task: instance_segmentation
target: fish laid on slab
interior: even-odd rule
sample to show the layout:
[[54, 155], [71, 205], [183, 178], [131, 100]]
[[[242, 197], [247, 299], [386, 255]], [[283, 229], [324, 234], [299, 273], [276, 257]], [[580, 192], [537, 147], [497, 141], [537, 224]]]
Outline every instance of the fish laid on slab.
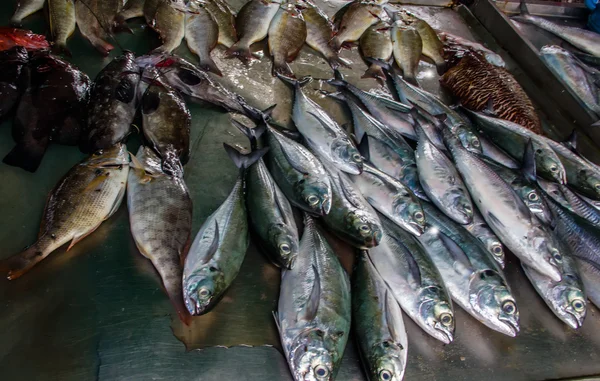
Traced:
[[185, 24], [185, 38], [189, 49], [199, 57], [199, 66], [202, 70], [211, 72], [222, 77], [222, 73], [214, 61], [211, 56], [211, 51], [217, 46], [219, 35], [219, 26], [209, 11], [201, 6], [194, 8], [194, 12], [186, 15]]
[[89, 0], [85, 1], [75, 1], [75, 7], [76, 21], [81, 34], [91, 43], [94, 48], [104, 56], [107, 56], [115, 48], [111, 43], [107, 41], [110, 37], [107, 32], [108, 30], [106, 24], [102, 25], [98, 17], [99, 9], [99, 3], [103, 0]]
[[383, 8], [379, 3], [357, 0], [337, 12], [342, 14], [333, 18], [339, 18], [339, 22], [336, 25], [335, 38], [330, 42], [335, 51], [339, 51], [344, 43], [358, 41], [366, 30], [371, 26], [377, 23], [385, 13]]
[[471, 235], [479, 240], [484, 246], [493, 259], [495, 260], [502, 269], [505, 267], [505, 254], [503, 244], [489, 227], [481, 215], [478, 210], [474, 210], [472, 222], [464, 226]]
[[160, 53], [169, 53], [179, 47], [185, 36], [185, 25], [186, 13], [182, 11], [179, 7], [185, 7], [182, 0], [159, 0], [152, 21], [149, 25], [159, 34], [162, 44], [153, 51]]
[[443, 45], [436, 31], [425, 21], [417, 17], [413, 14], [407, 11], [400, 11], [400, 17], [404, 23], [414, 28], [420, 35], [422, 42], [422, 54], [432, 60], [436, 66], [438, 74], [442, 75], [446, 70], [447, 66], [443, 56]]
[[268, 41], [269, 51], [273, 59], [272, 73], [274, 77], [277, 73], [288, 76], [294, 76], [288, 64], [294, 60], [303, 46], [307, 36], [307, 26], [301, 12], [297, 9], [295, 5], [289, 3], [281, 6], [271, 22], [268, 32]]
[[393, 52], [395, 61], [402, 71], [404, 80], [416, 86], [419, 86], [416, 77], [418, 67], [423, 51], [423, 41], [419, 32], [415, 27], [404, 24], [405, 23], [399, 20], [394, 22], [391, 35], [391, 39], [393, 46]]

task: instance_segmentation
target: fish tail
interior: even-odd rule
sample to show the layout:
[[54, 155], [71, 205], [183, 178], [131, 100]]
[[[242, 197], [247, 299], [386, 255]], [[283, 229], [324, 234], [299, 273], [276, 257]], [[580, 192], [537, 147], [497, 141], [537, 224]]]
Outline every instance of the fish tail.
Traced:
[[343, 45], [344, 41], [342, 41], [338, 36], [334, 36], [330, 42], [330, 46], [332, 47], [335, 52], [339, 52], [341, 49]]
[[420, 86], [417, 80], [413, 74], [405, 74], [403, 77], [405, 81], [416, 87], [420, 87]]
[[331, 68], [335, 70], [341, 67], [351, 68], [350, 63], [351, 65], [351, 62], [340, 57], [336, 54], [326, 58]]
[[22, 20], [24, 20], [20, 17], [13, 16], [10, 20], [9, 23], [10, 26], [17, 28], [21, 28], [23, 27]]
[[364, 73], [361, 78], [375, 78], [375, 79], [384, 81], [386, 77], [382, 67], [379, 65], [375, 64], [371, 64], [369, 68]]
[[274, 57], [272, 68], [272, 75], [273, 77], [277, 76], [277, 74], [290, 78], [295, 78], [294, 74], [289, 66], [282, 57]]
[[186, 307], [183, 299], [182, 278], [181, 266], [178, 266], [179, 259], [177, 259], [173, 267], [162, 268], [157, 264], [155, 267], [161, 277], [164, 289], [170, 301], [177, 313], [179, 318], [186, 326], [190, 325], [192, 318]]
[[128, 26], [124, 17], [120, 15], [117, 15], [114, 19], [113, 27], [112, 28], [113, 32], [117, 33], [122, 32], [130, 34], [134, 34], [133, 30]]
[[234, 119], [231, 120], [233, 125], [239, 129], [249, 140], [254, 151], [257, 147], [257, 142], [260, 137], [266, 130], [266, 123], [259, 123], [256, 127], [252, 128], [248, 127], [242, 123]]
[[52, 49], [53, 53], [57, 54], [58, 55], [63, 55], [68, 57], [72, 57], [72, 54], [66, 45], [66, 42], [57, 42], [53, 45]]
[[344, 78], [340, 71], [336, 69], [334, 69], [334, 79], [331, 79], [327, 80], [327, 83], [334, 86], [345, 87], [346, 87], [347, 83]]
[[113, 45], [100, 38], [98, 38], [93, 40], [89, 40], [89, 41], [96, 50], [104, 56], [108, 56], [110, 52], [114, 49]]
[[3, 260], [0, 264], [0, 271], [7, 273], [7, 280], [13, 280], [21, 276], [27, 272], [38, 263], [44, 259], [49, 253], [49, 252], [43, 250], [40, 244], [41, 239], [37, 242], [30, 246], [20, 253]]
[[214, 60], [209, 56], [205, 58], [200, 58], [199, 65], [200, 68], [205, 71], [211, 72], [217, 75], [222, 77], [223, 75], [221, 71], [218, 67]]
[[4, 157], [3, 162], [8, 165], [18, 167], [30, 172], [35, 172], [38, 168], [41, 162], [47, 147], [47, 144], [34, 144], [26, 145], [18, 144]]
[[163, 161], [162, 166], [163, 172], [174, 177], [183, 178], [184, 171], [183, 166], [178, 156], [173, 152], [167, 152], [167, 154]]
[[279, 79], [295, 88], [300, 88], [311, 82], [313, 78], [310, 76], [306, 76], [298, 80], [295, 79], [284, 75], [278, 72], [275, 72], [275, 77], [276, 75]]
[[238, 58], [244, 62], [247, 62], [253, 59], [254, 57], [251, 52], [250, 47], [241, 40], [237, 42], [226, 51], [226, 56], [230, 58], [234, 57]]
[[254, 150], [247, 154], [243, 154], [228, 144], [224, 143], [224, 147], [227, 153], [236, 166], [240, 169], [244, 169], [248, 168], [257, 161], [268, 151], [268, 147], [263, 148], [256, 150]]
[[527, 7], [525, 0], [521, 0], [520, 3], [519, 10], [520, 8], [521, 15], [528, 15], [530, 14]]

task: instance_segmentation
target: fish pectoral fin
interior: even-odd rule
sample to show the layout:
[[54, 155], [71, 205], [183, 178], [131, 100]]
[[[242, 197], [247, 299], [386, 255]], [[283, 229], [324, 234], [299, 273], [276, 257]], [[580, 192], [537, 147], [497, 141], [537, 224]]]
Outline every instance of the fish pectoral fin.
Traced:
[[501, 222], [494, 214], [490, 213], [487, 214], [487, 215], [490, 220], [492, 220], [492, 223], [497, 225], [498, 226], [504, 226]]
[[126, 191], [126, 187], [122, 186], [110, 210], [104, 219], [105, 220], [111, 217], [119, 208], [124, 197]]
[[202, 259], [202, 264], [206, 264], [211, 261], [215, 254], [218, 248], [219, 242], [219, 228], [218, 223], [215, 219], [215, 229], [212, 243], [208, 249], [206, 254], [203, 260]]
[[272, 314], [275, 321], [275, 323], [279, 332], [281, 332], [281, 327], [279, 321], [279, 316], [277, 311], [272, 311]]
[[88, 231], [79, 234], [74, 236], [71, 241], [71, 242], [66, 250], [67, 251], [68, 251], [76, 244], [85, 238], [92, 233], [99, 227], [101, 223], [100, 223]]
[[102, 173], [93, 179], [92, 179], [88, 185], [84, 188], [83, 192], [86, 193], [91, 192], [95, 190], [109, 178], [109, 175], [106, 173]]
[[321, 116], [317, 115], [317, 114], [310, 111], [307, 111], [307, 113], [314, 117], [329, 134], [333, 137], [337, 137], [337, 133], [324, 121], [322, 120]]
[[439, 239], [440, 239], [454, 260], [454, 261], [459, 263], [471, 272], [473, 272], [473, 267], [469, 259], [462, 249], [458, 245], [455, 241], [442, 232], [440, 231], [438, 234]]
[[313, 321], [317, 314], [319, 305], [320, 297], [320, 278], [316, 267], [312, 264], [312, 270], [314, 274], [313, 286], [308, 300], [302, 311], [300, 311], [299, 321], [304, 321], [308, 322]]
[[402, 321], [402, 313], [400, 309], [399, 305], [395, 298], [391, 295], [391, 291], [386, 287], [385, 296], [385, 307], [384, 311], [387, 325], [391, 337], [395, 343], [400, 343], [401, 339], [401, 333], [397, 331], [398, 325], [398, 321]]

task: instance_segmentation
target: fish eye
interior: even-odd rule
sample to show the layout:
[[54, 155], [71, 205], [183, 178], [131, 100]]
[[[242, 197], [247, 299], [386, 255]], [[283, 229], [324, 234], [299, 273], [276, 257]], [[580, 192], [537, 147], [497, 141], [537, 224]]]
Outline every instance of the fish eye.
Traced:
[[416, 221], [420, 221], [419, 222], [424, 220], [424, 216], [423, 213], [418, 211], [419, 212], [415, 212], [413, 216]]
[[550, 168], [550, 169], [552, 172], [556, 172], [558, 171], [558, 167], [556, 165], [552, 165]]
[[453, 317], [448, 313], [442, 313], [440, 316], [440, 320], [444, 326], [450, 326], [451, 325], [453, 321]]
[[360, 154], [359, 154], [356, 153], [352, 155], [352, 159], [356, 162], [361, 162], [362, 160], [362, 158]]
[[199, 294], [200, 296], [205, 298], [210, 296], [211, 292], [206, 288], [204, 287], [200, 289]]
[[594, 187], [595, 187], [596, 190], [600, 190], [600, 183], [596, 183]]
[[480, 142], [478, 138], [476, 137], [472, 137], [471, 142], [472, 146], [478, 148], [480, 146]]
[[516, 306], [514, 302], [510, 301], [503, 302], [502, 309], [506, 314], [511, 315], [515, 313], [516, 311]]
[[393, 375], [389, 370], [383, 369], [385, 370], [380, 371], [379, 375], [379, 379], [382, 381], [388, 381], [392, 379]]
[[315, 374], [318, 378], [324, 378], [328, 376], [329, 375], [329, 371], [326, 367], [322, 365], [319, 365], [314, 368]]
[[571, 304], [573, 308], [576, 312], [582, 312], [585, 308], [585, 304], [582, 300], [578, 299], [575, 299]]
[[289, 245], [285, 243], [284, 243], [280, 245], [279, 246], [280, 252], [283, 254], [289, 254], [291, 251], [291, 249]]
[[319, 200], [319, 198], [315, 195], [311, 195], [307, 198], [307, 203], [308, 201], [309, 205], [314, 206], [318, 204]]
[[539, 197], [538, 196], [535, 192], [531, 192], [528, 196], [528, 199], [533, 202], [538, 201]]
[[560, 262], [562, 262], [562, 255], [557, 251], [559, 250], [553, 249], [552, 252], [552, 257], [555, 261]]
[[501, 246], [497, 244], [492, 248], [492, 250], [493, 254], [497, 256], [501, 256], [503, 254], [503, 250]]
[[92, 155], [97, 156], [101, 156], [103, 154], [103, 150], [99, 150], [93, 153], [95, 154]]
[[364, 225], [360, 225], [359, 229], [361, 232], [362, 233], [369, 233], [371, 230], [369, 226], [370, 225], [362, 224]]

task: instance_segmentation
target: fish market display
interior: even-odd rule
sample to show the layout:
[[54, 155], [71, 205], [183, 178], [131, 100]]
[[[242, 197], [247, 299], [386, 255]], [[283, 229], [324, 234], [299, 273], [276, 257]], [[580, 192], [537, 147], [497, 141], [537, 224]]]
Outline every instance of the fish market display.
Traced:
[[398, 66], [402, 71], [404, 80], [418, 87], [416, 75], [421, 56], [423, 53], [423, 41], [419, 32], [415, 27], [406, 25], [402, 21], [398, 20], [394, 22], [391, 35], [393, 47], [394, 59]]
[[88, 0], [86, 1], [76, 1], [75, 6], [76, 22], [82, 35], [91, 43], [94, 48], [104, 56], [107, 56], [115, 47], [107, 41], [109, 38], [107, 25], [102, 25], [99, 20], [99, 5], [104, 0]]
[[288, 362], [294, 381], [315, 380], [331, 380], [335, 379], [347, 342], [350, 328], [351, 308], [350, 282], [331, 247], [322, 234], [311, 217], [305, 215], [304, 222], [305, 226], [296, 263], [291, 270], [283, 270], [282, 274], [279, 301], [275, 318], [284, 352]]
[[434, 29], [425, 21], [406, 11], [401, 11], [400, 16], [403, 22], [412, 27], [419, 33], [422, 41], [422, 54], [432, 60], [436, 66], [438, 74], [442, 75], [446, 70], [446, 63], [443, 56], [443, 45]]
[[490, 328], [509, 336], [514, 337], [519, 333], [519, 312], [514, 298], [501, 271], [482, 245], [464, 229], [454, 223], [429, 203], [423, 203], [427, 220], [430, 225], [427, 230], [419, 239], [441, 275], [448, 290], [454, 301], [475, 318]]
[[163, 172], [160, 159], [150, 148], [141, 146], [137, 155], [137, 160], [142, 168], [131, 165], [127, 182], [127, 202], [132, 235], [140, 253], [151, 261], [159, 274], [166, 292], [182, 320], [187, 322], [189, 318], [182, 297], [182, 269], [181, 262], [189, 245], [192, 223], [192, 202], [186, 185], [182, 177], [169, 175]]
[[352, 277], [352, 316], [354, 329], [362, 359], [371, 380], [402, 380], [407, 362], [408, 341], [401, 310], [391, 291], [373, 264], [367, 252], [363, 252], [358, 261]]
[[10, 24], [20, 27], [23, 20], [25, 18], [43, 9], [46, 0], [22, 0], [17, 3], [17, 8], [14, 13], [10, 20]]
[[307, 27], [302, 15], [296, 7], [289, 3], [281, 6], [271, 22], [268, 32], [268, 44], [270, 53], [273, 58], [273, 65], [272, 72], [274, 77], [277, 73], [288, 76], [294, 76], [287, 63], [294, 60], [305, 42], [307, 35]]
[[281, 4], [278, 2], [270, 0], [251, 0], [242, 7], [236, 17], [235, 24], [235, 28], [239, 40], [229, 48], [228, 53], [230, 56], [237, 57], [244, 61], [251, 60], [253, 57], [250, 48], [252, 44], [261, 40], [267, 36], [271, 22], [277, 13]]
[[25, 88], [18, 104], [12, 130], [12, 135], [17, 146], [2, 160], [6, 164], [19, 167], [31, 172], [35, 172], [40, 164], [46, 150], [51, 141], [62, 144], [71, 145], [77, 145], [80, 135], [84, 108], [87, 99], [90, 80], [87, 75], [72, 65], [51, 55], [46, 51], [39, 51], [32, 54], [19, 79]]
[[244, 195], [244, 183], [245, 171], [265, 153], [264, 149], [245, 155], [225, 144], [227, 152], [240, 170], [238, 178], [230, 194], [220, 207], [206, 219], [195, 238], [186, 257], [183, 272], [183, 298], [188, 311], [192, 315], [201, 315], [207, 313], [220, 299], [236, 277], [244, 260], [249, 243], [247, 214]]
[[310, 77], [297, 80], [278, 75], [280, 79], [294, 87], [294, 100], [292, 118], [296, 126], [306, 141], [308, 146], [316, 153], [325, 158], [339, 169], [347, 173], [356, 175], [362, 173], [362, 158], [355, 145], [345, 131], [317, 104], [305, 95], [301, 88], [312, 80]]
[[390, 32], [390, 28], [387, 24], [380, 22], [370, 27], [365, 31], [360, 39], [359, 45], [363, 57], [370, 65], [368, 69], [361, 78], [375, 78], [385, 82], [385, 74], [382, 67], [388, 63], [392, 56], [393, 48]]
[[418, 242], [409, 234], [394, 224], [382, 217], [384, 232], [381, 243], [377, 247], [370, 249], [369, 256], [375, 268], [389, 288], [393, 296], [407, 315], [417, 323], [425, 332], [446, 344], [453, 341], [455, 324], [453, 311], [451, 302], [441, 277], [434, 265]]
[[333, 25], [326, 15], [315, 5], [311, 2], [307, 1], [297, 2], [305, 9], [301, 9], [301, 13], [305, 21], [307, 31], [306, 44], [316, 51], [323, 55], [333, 69], [343, 66], [347, 66], [350, 64], [339, 57], [336, 51], [331, 47], [330, 42], [334, 36], [333, 29]]
[[67, 47], [67, 40], [74, 32], [76, 27], [75, 0], [47, 0], [48, 13], [48, 20], [50, 31], [54, 44], [53, 49], [59, 53], [64, 53], [69, 56], [72, 55]]
[[91, 88], [88, 108], [87, 125], [83, 132], [80, 147], [84, 152], [90, 152], [110, 147], [124, 140], [130, 132], [132, 122], [136, 112], [136, 91], [140, 78], [140, 70], [135, 61], [135, 55], [131, 52], [127, 52], [121, 56], [114, 59], [98, 74]]
[[461, 103], [465, 107], [473, 111], [481, 111], [487, 109], [492, 112], [496, 117], [510, 121], [523, 126], [535, 133], [542, 134], [541, 123], [530, 99], [509, 71], [504, 68], [490, 64], [481, 53], [471, 52], [462, 56], [440, 79], [441, 84], [448, 89]]
[[211, 15], [218, 26], [218, 43], [228, 48], [230, 48], [237, 40], [237, 35], [235, 27], [235, 18], [229, 6], [223, 0], [211, 0], [203, 2], [203, 6]]
[[25, 273], [55, 250], [70, 242], [68, 249], [96, 230], [102, 222], [116, 212], [124, 196], [129, 168], [129, 157], [125, 145], [118, 144], [113, 147], [94, 154], [73, 167], [58, 183], [50, 193], [45, 208], [37, 241], [22, 252], [7, 259], [6, 263], [9, 269], [8, 279], [16, 279]]
[[26, 48], [27, 50], [48, 49], [50, 46], [46, 40], [45, 36], [37, 34], [27, 30], [7, 27], [0, 27], [0, 51], [8, 50], [16, 46], [20, 46]]
[[[343, 7], [334, 18], [336, 26], [335, 36], [331, 43], [334, 49], [338, 52], [344, 43], [358, 41], [366, 30], [372, 25], [376, 24], [385, 13], [382, 6], [374, 2], [369, 2], [358, 0], [351, 2], [347, 7]], [[337, 18], [339, 22], [336, 22]]]
[[3, 118], [13, 110], [17, 104], [21, 95], [25, 89], [29, 75], [28, 71], [25, 75], [23, 71], [27, 71], [27, 65], [29, 61], [29, 57], [25, 48], [17, 46], [6, 50], [0, 51], [0, 118]]
[[185, 38], [189, 49], [199, 57], [199, 68], [205, 71], [211, 72], [222, 77], [221, 71], [211, 57], [210, 53], [217, 46], [219, 35], [219, 27], [217, 23], [213, 18], [206, 8], [199, 6], [191, 13], [186, 15], [185, 24]]

